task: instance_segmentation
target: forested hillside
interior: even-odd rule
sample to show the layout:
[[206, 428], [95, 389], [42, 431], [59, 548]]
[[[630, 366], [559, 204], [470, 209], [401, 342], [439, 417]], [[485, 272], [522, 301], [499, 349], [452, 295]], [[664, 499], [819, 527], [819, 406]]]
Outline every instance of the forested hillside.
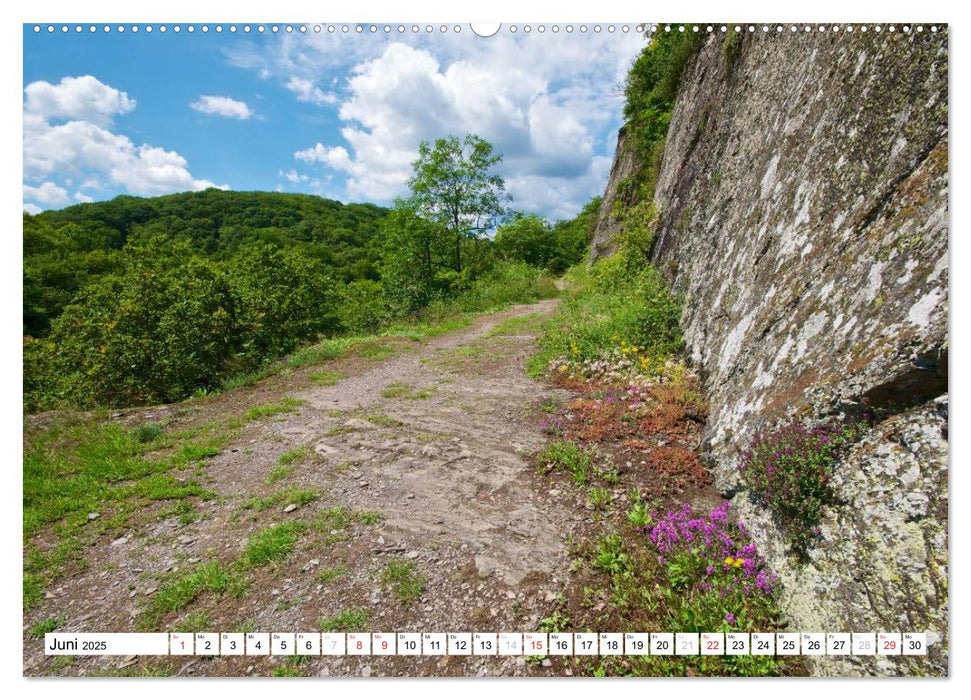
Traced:
[[235, 192], [213, 189], [151, 198], [120, 196], [110, 201], [82, 204], [33, 216], [24, 213], [24, 333], [36, 338], [48, 334], [51, 324], [82, 287], [102, 275], [122, 269], [122, 248], [154, 241], [187, 241], [194, 251], [215, 259], [228, 259], [248, 244], [267, 243], [279, 248], [295, 249], [327, 266], [336, 279], [347, 282], [357, 279], [378, 279], [381, 239], [379, 225], [388, 210], [371, 204], [346, 204], [311, 195], [258, 192]]
[[[345, 334], [376, 333], [395, 321], [485, 310], [550, 292], [549, 280], [537, 287], [544, 272], [558, 273], [584, 256], [596, 200], [572, 221], [552, 224], [537, 216], [506, 212], [499, 196], [489, 225], [480, 230], [466, 226], [463, 211], [456, 226], [413, 199], [400, 201], [394, 211], [371, 204], [344, 204], [312, 195], [211, 190], [149, 198], [127, 196], [24, 217], [23, 325], [25, 409], [32, 411], [74, 406], [125, 406], [180, 400], [196, 392], [218, 390], [229, 378], [259, 370], [302, 343]], [[441, 172], [425, 173], [432, 183], [447, 181]], [[459, 145], [456, 140], [439, 140], [438, 147]]]

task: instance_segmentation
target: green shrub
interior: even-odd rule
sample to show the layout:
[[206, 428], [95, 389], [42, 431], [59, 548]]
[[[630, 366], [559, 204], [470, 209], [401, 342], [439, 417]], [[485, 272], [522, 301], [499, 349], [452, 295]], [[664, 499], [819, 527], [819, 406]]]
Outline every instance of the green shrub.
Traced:
[[745, 452], [739, 469], [742, 480], [754, 494], [766, 503], [798, 554], [805, 555], [818, 533], [822, 509], [834, 499], [829, 483], [839, 457], [845, 446], [861, 435], [863, 424], [825, 424], [814, 427], [795, 420], [776, 429], [758, 432]]
[[216, 263], [194, 254], [187, 244], [152, 240], [141, 248], [127, 248], [126, 267], [119, 274], [105, 276], [88, 286], [52, 325], [49, 337], [24, 343], [25, 404], [30, 411], [61, 405], [118, 407], [175, 401], [217, 388], [226, 378], [264, 366], [266, 361], [293, 350], [299, 342], [337, 329], [333, 284], [321, 268], [307, 257], [262, 246], [247, 249], [228, 262]]
[[39, 407], [58, 402], [120, 406], [182, 399], [198, 388], [212, 385], [238, 341], [234, 322], [236, 302], [226, 275], [215, 265], [194, 257], [180, 258], [177, 247], [167, 251], [153, 245], [134, 257], [123, 274], [107, 276], [90, 286], [54, 321], [50, 338], [29, 343], [25, 349], [25, 397], [29, 406]]
[[627, 192], [623, 199], [626, 204], [632, 204], [635, 197], [642, 201], [652, 201], [655, 182], [679, 84], [686, 65], [701, 45], [701, 34], [686, 30], [682, 32], [672, 25], [672, 31], [658, 31], [653, 34], [650, 42], [637, 58], [628, 74], [625, 86], [625, 99], [624, 115], [627, 122], [628, 135], [640, 160], [641, 167], [628, 182]]
[[580, 279], [569, 296], [562, 302], [556, 320], [548, 326], [539, 343], [542, 363], [558, 357], [568, 357], [574, 361], [594, 360], [605, 352], [624, 343], [641, 348], [646, 354], [667, 355], [678, 351], [683, 344], [679, 327], [680, 305], [656, 270], [649, 266], [635, 271], [628, 270], [623, 256], [616, 255], [598, 262], [589, 273], [577, 275]]
[[384, 298], [382, 284], [369, 278], [351, 282], [343, 286], [339, 295], [340, 299], [337, 313], [343, 330], [350, 333], [363, 333], [372, 331], [385, 325], [390, 319], [391, 315]]
[[518, 213], [509, 221], [498, 229], [494, 241], [497, 254], [507, 261], [523, 262], [536, 268], [546, 270], [553, 274], [560, 274], [585, 257], [592, 235], [592, 230], [600, 209], [601, 197], [595, 197], [572, 219], [551, 224], [539, 216]]
[[234, 291], [238, 298], [239, 314], [237, 320], [237, 331], [241, 337], [240, 357], [245, 367], [257, 367], [266, 360], [291, 352], [300, 341], [315, 338], [321, 334], [333, 333], [338, 329], [337, 306], [338, 300], [334, 284], [319, 263], [296, 252], [286, 252], [267, 246], [253, 246], [233, 258], [230, 268]]
[[455, 303], [462, 312], [476, 312], [497, 309], [516, 303], [531, 303], [543, 298], [549, 298], [557, 295], [557, 291], [552, 279], [547, 276], [540, 270], [525, 263], [513, 262], [498, 262], [484, 276], [472, 283], [471, 289], [458, 297]]

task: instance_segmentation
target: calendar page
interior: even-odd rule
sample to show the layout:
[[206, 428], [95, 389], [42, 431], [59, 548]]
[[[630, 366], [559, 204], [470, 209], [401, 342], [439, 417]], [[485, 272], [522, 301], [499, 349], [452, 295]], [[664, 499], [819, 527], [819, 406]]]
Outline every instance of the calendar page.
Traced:
[[[638, 6], [619, 22], [326, 21], [326, 7], [302, 18], [266, 5], [262, 21], [236, 21], [228, 7], [209, 21], [129, 22], [78, 9], [57, 22], [45, 14], [22, 24], [23, 561], [23, 676], [229, 677], [947, 677], [949, 666], [948, 522], [949, 28], [945, 22], [677, 22], [678, 7]], [[724, 7], [711, 20], [747, 19], [745, 9]]]

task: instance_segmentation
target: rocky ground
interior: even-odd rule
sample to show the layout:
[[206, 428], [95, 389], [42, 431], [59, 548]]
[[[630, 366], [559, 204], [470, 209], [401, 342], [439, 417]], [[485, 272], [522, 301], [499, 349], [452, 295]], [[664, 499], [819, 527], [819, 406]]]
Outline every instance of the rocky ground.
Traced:
[[[372, 631], [531, 631], [551, 609], [569, 571], [568, 539], [589, 515], [567, 501], [529, 464], [529, 456], [544, 444], [536, 404], [568, 393], [530, 380], [523, 371], [541, 320], [551, 313], [556, 301], [543, 301], [482, 317], [467, 328], [426, 341], [398, 344], [393, 357], [378, 361], [336, 360], [326, 366], [344, 377], [331, 386], [316, 385], [305, 372], [272, 379], [247, 392], [263, 401], [296, 398], [292, 411], [251, 421], [205, 467], [205, 483], [215, 496], [198, 503], [195, 522], [147, 516], [124, 533], [107, 534], [84, 549], [85, 568], [52, 584], [41, 604], [25, 614], [24, 673], [30, 675], [111, 673], [197, 675], [268, 675], [281, 669], [301, 675], [498, 675], [570, 673], [570, 669], [548, 661], [528, 663], [523, 657], [349, 657], [289, 659], [257, 657], [117, 658], [43, 656], [40, 640], [26, 633], [32, 624], [55, 617], [63, 620], [59, 631], [136, 631], [157, 593], [174, 579], [210, 562], [233, 563], [259, 532], [286, 523], [301, 523], [291, 555], [248, 570], [249, 585], [241, 595], [202, 593], [178, 611], [163, 614], [154, 628], [226, 631], [316, 631], [328, 625]], [[232, 398], [219, 398], [189, 412], [195, 422], [232, 408]], [[168, 416], [177, 423], [183, 409], [175, 407], [114, 417], [128, 422]]]

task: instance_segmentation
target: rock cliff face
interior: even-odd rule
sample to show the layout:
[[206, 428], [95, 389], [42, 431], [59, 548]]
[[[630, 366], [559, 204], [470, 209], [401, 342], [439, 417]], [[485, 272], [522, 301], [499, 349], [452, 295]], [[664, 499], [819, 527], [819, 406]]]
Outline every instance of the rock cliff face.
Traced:
[[[706, 449], [718, 484], [736, 503], [786, 585], [786, 609], [792, 629], [835, 631], [926, 630], [939, 639], [925, 660], [824, 657], [811, 662], [815, 672], [843, 674], [947, 673], [947, 512], [948, 132], [946, 31], [915, 33], [790, 33], [707, 38], [682, 75], [654, 198], [660, 216], [653, 252], [654, 262], [685, 301], [682, 323], [690, 356], [703, 375], [710, 404]], [[886, 415], [838, 466], [834, 488], [839, 504], [827, 509], [822, 538], [806, 563], [794, 562], [765, 510], [754, 504], [738, 482], [736, 466], [756, 430], [788, 417], [822, 418], [861, 410]], [[618, 226], [613, 214], [619, 177], [639, 166], [622, 139], [593, 245], [593, 256], [609, 250]]]

